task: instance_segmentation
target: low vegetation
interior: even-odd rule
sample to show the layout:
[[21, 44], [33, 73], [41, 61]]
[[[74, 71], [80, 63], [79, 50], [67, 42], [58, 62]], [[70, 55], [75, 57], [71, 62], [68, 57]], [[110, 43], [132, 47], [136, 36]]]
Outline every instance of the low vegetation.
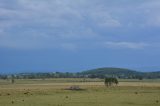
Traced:
[[[78, 79], [69, 79], [70, 81], [72, 80], [72, 82], [65, 82], [65, 80], [69, 80], [66, 78], [64, 79], [51, 79], [39, 80], [31, 79], [29, 80], [25, 79], [17, 81], [15, 81], [15, 84], [1, 84], [0, 87], [0, 106], [159, 106], [160, 104], [160, 84], [159, 79], [153, 86], [153, 82], [151, 83], [147, 80], [144, 82], [139, 82], [137, 79], [137, 82], [129, 80], [124, 81], [123, 83], [120, 79], [118, 86], [105, 87], [104, 80], [102, 82], [101, 79], [95, 79], [99, 82], [93, 82], [96, 80], [94, 79], [86, 79], [86, 82], [80, 82], [84, 79], [79, 79], [80, 80], [76, 82], [73, 81], [78, 80]], [[78, 89], [86, 89], [84, 90], [76, 90]], [[70, 89], [71, 90], [66, 90], [66, 89]], [[91, 82], [87, 82], [88, 80]], [[19, 82], [20, 81], [20, 83], [16, 83]]]

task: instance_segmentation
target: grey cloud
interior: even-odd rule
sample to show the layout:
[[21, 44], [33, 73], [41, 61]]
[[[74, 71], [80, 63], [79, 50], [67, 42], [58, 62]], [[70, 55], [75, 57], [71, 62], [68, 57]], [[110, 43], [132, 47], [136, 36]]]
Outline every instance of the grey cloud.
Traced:
[[[36, 47], [44, 47], [49, 48], [47, 47], [54, 48], [50, 44], [59, 46], [57, 45], [63, 45], [63, 43], [72, 41], [77, 40], [82, 43], [86, 40], [98, 39], [102, 36], [100, 32], [104, 32], [107, 30], [112, 29], [113, 32], [115, 28], [121, 28], [122, 30], [128, 27], [128, 23], [135, 23], [131, 26], [139, 25], [139, 21], [136, 19], [144, 18], [142, 14], [139, 18], [134, 16], [138, 13], [134, 13], [134, 5], [136, 9], [142, 4], [145, 2], [136, 3], [132, 1], [131, 3], [127, 2], [127, 6], [125, 0], [116, 1], [118, 2], [107, 0], [10, 0], [13, 2], [7, 2], [6, 0], [2, 0], [0, 3], [0, 34], [4, 36], [0, 36], [0, 46], [4, 46], [16, 48], [16, 46], [19, 48], [30, 48], [32, 43]], [[139, 14], [144, 12], [143, 11], [146, 7], [141, 5], [142, 10]], [[108, 38], [105, 36], [111, 36], [108, 34], [102, 33], [105, 37], [106, 40]], [[133, 44], [128, 44], [130, 48], [134, 48]], [[121, 45], [128, 45], [126, 44], [118, 44]], [[116, 37], [112, 38], [117, 39]], [[117, 32], [117, 36], [119, 35]], [[66, 46], [69, 47], [73, 46]]]
[[141, 42], [136, 43], [138, 42], [116, 42], [108, 41], [104, 43], [104, 45], [106, 48], [119, 49], [124, 49], [122, 48], [131, 49], [143, 49], [149, 46], [149, 44]]
[[157, 27], [159, 27], [160, 25], [160, 12], [159, 14], [160, 8], [160, 1], [158, 0], [149, 0], [145, 2], [139, 6], [139, 8], [142, 12], [143, 9], [143, 14], [145, 18], [144, 17], [145, 21], [144, 26], [154, 27], [152, 26]]

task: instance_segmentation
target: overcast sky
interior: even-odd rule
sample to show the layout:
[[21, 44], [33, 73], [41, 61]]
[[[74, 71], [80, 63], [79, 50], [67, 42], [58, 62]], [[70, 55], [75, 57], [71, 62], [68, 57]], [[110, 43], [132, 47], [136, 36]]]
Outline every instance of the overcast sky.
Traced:
[[9, 72], [22, 72], [55, 71], [68, 71], [75, 72], [98, 67], [118, 67], [131, 68], [160, 66], [160, 0], [0, 0], [0, 73]]

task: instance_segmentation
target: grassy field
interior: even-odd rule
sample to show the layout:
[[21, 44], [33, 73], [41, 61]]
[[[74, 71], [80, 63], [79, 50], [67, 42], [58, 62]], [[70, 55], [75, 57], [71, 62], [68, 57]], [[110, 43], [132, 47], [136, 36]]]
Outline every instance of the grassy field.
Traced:
[[[16, 84], [10, 84], [10, 81], [0, 80], [0, 106], [160, 106], [160, 81], [158, 80], [145, 80], [141, 81], [135, 80], [120, 80], [120, 84], [118, 86], [110, 87], [105, 87], [102, 81], [104, 80], [96, 79], [48, 79], [44, 80], [38, 79], [36, 80], [16, 80]], [[66, 88], [68, 88], [73, 85], [78, 85], [84, 90], [74, 91], [70, 90], [66, 90]]]

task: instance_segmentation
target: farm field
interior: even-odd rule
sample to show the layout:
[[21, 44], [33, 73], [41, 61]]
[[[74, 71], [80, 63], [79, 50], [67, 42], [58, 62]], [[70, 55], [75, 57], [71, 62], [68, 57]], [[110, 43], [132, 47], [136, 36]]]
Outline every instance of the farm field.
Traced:
[[[159, 106], [160, 104], [160, 80], [145, 80], [141, 81], [137, 80], [120, 80], [120, 82], [118, 86], [109, 87], [105, 87], [102, 79], [76, 79], [70, 78], [72, 79], [48, 79], [42, 80], [38, 79], [34, 80], [16, 80], [15, 84], [10, 84], [9, 81], [4, 80], [0, 80], [0, 106]], [[78, 85], [83, 90], [65, 90], [68, 88], [74, 85]]]

